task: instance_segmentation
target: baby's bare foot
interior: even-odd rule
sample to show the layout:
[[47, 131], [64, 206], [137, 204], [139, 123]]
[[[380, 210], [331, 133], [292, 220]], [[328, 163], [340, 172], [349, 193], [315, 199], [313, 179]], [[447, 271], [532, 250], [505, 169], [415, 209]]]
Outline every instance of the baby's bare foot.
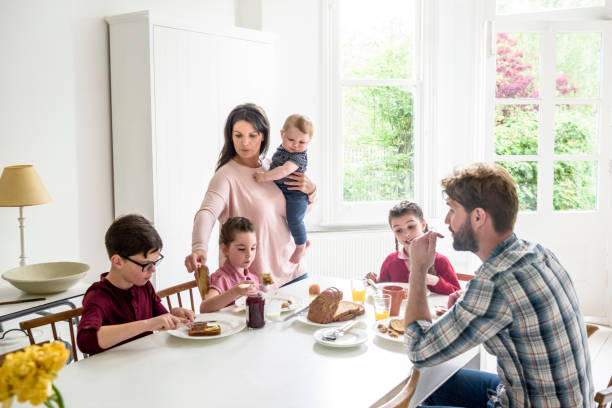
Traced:
[[298, 264], [304, 256], [305, 255], [306, 247], [308, 247], [304, 244], [300, 245], [297, 245], [296, 248], [289, 261], [294, 264]]

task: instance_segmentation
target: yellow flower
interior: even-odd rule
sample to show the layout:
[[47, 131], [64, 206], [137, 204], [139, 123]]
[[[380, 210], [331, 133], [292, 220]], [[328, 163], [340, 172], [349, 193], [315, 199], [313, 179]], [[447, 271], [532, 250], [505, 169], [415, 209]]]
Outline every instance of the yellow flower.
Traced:
[[27, 346], [24, 350], [7, 355], [3, 364], [0, 368], [0, 401], [5, 401], [16, 395], [19, 402], [29, 401], [33, 405], [38, 405], [44, 403], [50, 394], [51, 385], [58, 372], [65, 364], [70, 354], [62, 342], [57, 341], [52, 343], [47, 343], [41, 346], [37, 345]]

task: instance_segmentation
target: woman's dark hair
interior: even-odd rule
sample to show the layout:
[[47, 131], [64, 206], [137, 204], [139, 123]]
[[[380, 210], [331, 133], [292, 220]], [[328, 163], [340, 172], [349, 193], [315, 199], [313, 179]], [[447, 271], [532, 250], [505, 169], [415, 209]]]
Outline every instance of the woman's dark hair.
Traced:
[[135, 214], [129, 214], [118, 218], [111, 224], [106, 233], [105, 238], [105, 245], [109, 258], [116, 254], [126, 257], [142, 253], [145, 257], [151, 252], [159, 251], [163, 248], [163, 243], [160, 236], [153, 226], [145, 217]]
[[262, 133], [263, 139], [260, 148], [260, 156], [265, 155], [269, 146], [269, 134], [270, 128], [269, 121], [263, 109], [255, 104], [249, 103], [236, 106], [230, 113], [227, 118], [224, 130], [224, 145], [220, 153], [216, 168], [217, 170], [232, 159], [237, 154], [234, 147], [232, 135], [235, 123], [242, 120], [246, 121], [252, 125], [258, 133]]
[[[422, 222], [424, 219], [423, 212], [421, 208], [417, 203], [406, 200], [403, 200], [397, 204], [392, 207], [389, 212], [388, 219], [389, 224], [391, 227], [391, 219], [394, 218], [400, 217], [407, 214], [411, 214], [415, 216]], [[399, 245], [396, 238], [395, 240], [395, 247], [396, 251], [399, 250]], [[426, 223], [424, 232], [428, 232], [428, 227]]]
[[256, 233], [256, 229], [252, 222], [248, 219], [243, 217], [232, 217], [227, 220], [220, 229], [219, 243], [228, 246], [235, 240], [236, 233], [245, 232], [249, 232]]

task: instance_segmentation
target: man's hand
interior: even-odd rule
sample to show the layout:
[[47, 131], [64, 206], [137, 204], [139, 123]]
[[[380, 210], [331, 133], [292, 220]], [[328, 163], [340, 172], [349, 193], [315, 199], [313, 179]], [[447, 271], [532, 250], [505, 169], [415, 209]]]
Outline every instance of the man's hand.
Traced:
[[413, 240], [410, 246], [411, 274], [415, 272], [425, 274], [434, 265], [436, 249], [437, 238], [443, 238], [444, 236], [434, 231], [430, 231]]
[[447, 308], [450, 309], [457, 301], [463, 294], [464, 292], [463, 290], [459, 290], [449, 295], [447, 303]]

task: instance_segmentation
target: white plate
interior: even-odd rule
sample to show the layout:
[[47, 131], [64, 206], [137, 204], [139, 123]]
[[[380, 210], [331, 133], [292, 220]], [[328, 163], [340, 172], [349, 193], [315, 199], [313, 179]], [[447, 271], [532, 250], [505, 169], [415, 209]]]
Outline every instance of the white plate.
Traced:
[[361, 315], [356, 317], [356, 318], [345, 321], [328, 323], [329, 324], [322, 324], [313, 322], [307, 319], [307, 312], [304, 313], [296, 317], [296, 320], [308, 325], [320, 327], [336, 327], [341, 326], [348, 322], [349, 321], [356, 319], [357, 320], [364, 320], [366, 316], [366, 314], [365, 313]]
[[[299, 309], [304, 302], [292, 296], [274, 295], [264, 294], [267, 303], [272, 300], [288, 301], [292, 301], [291, 302], [288, 307], [279, 309], [282, 312], [287, 312]], [[234, 305], [236, 310], [241, 310], [245, 309], [246, 303], [246, 295], [237, 299], [236, 300]]]
[[205, 313], [196, 315], [195, 321], [214, 321], [221, 326], [221, 334], [214, 336], [189, 336], [188, 332], [188, 328], [186, 325], [174, 330], [167, 330], [168, 334], [176, 337], [194, 340], [204, 340], [215, 339], [232, 335], [241, 331], [246, 327], [246, 321], [244, 317], [239, 317], [231, 316], [221, 313]]
[[368, 336], [367, 331], [355, 328], [346, 333], [342, 336], [337, 338], [335, 341], [331, 341], [323, 339], [323, 334], [331, 330], [330, 328], [324, 328], [316, 331], [313, 335], [316, 341], [321, 344], [326, 346], [333, 347], [353, 347], [359, 345], [363, 343], [368, 340]]
[[377, 336], [386, 340], [387, 340], [399, 343], [404, 343], [404, 335], [400, 334], [398, 338], [394, 338], [389, 335], [387, 331], [387, 333], [381, 333], [378, 328], [378, 325], [381, 324], [385, 325], [388, 328], [390, 320], [397, 319], [397, 317], [391, 317], [389, 318], [380, 320], [375, 322], [373, 326], [373, 330], [376, 335]]

